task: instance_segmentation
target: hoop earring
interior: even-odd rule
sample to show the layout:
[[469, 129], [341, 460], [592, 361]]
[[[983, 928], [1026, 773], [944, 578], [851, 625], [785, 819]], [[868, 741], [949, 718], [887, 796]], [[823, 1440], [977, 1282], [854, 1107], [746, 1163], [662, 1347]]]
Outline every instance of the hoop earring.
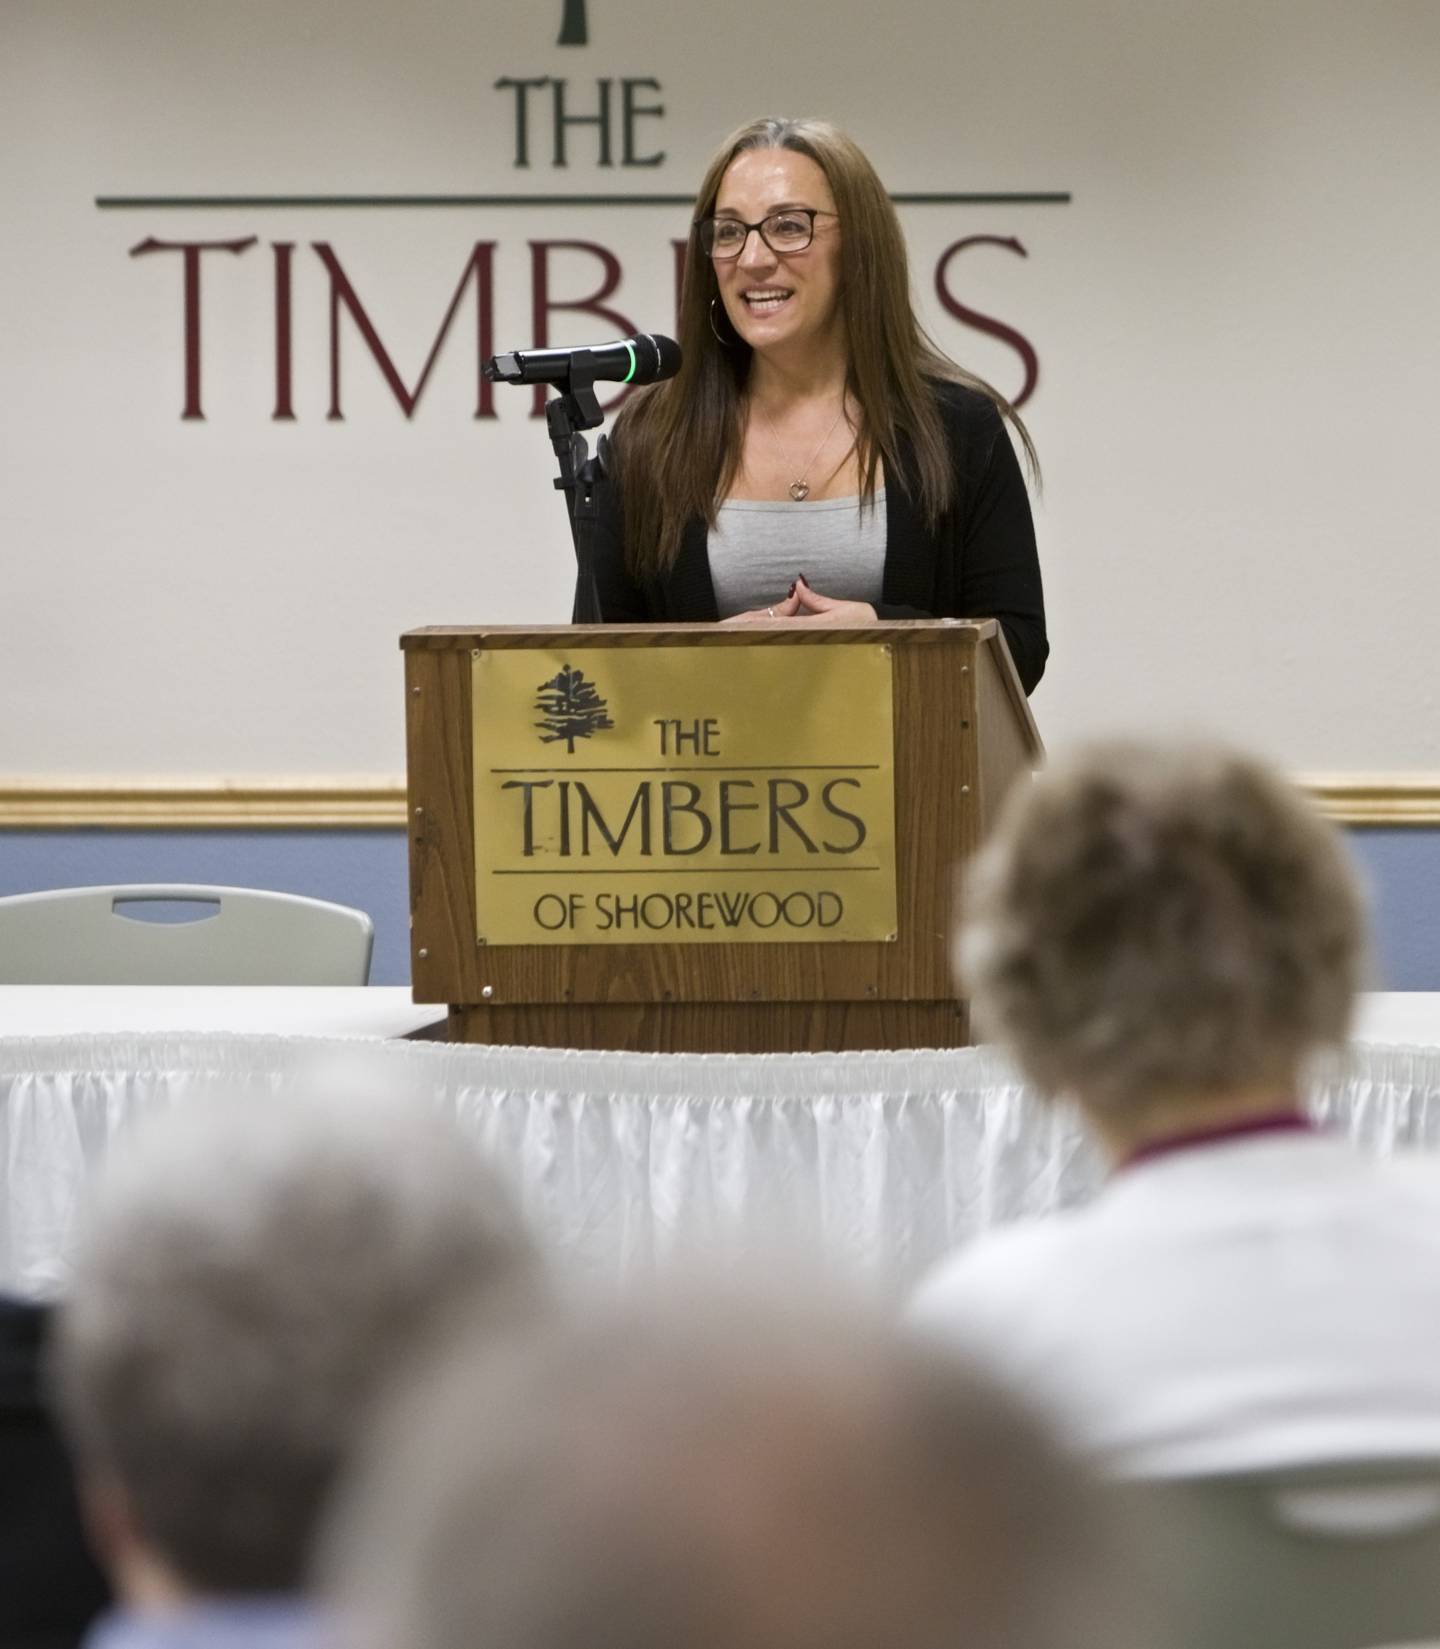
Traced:
[[717, 298], [712, 297], [709, 306], [709, 322], [712, 333], [720, 345], [725, 348], [731, 347], [731, 340], [722, 335], [716, 323], [715, 313]]

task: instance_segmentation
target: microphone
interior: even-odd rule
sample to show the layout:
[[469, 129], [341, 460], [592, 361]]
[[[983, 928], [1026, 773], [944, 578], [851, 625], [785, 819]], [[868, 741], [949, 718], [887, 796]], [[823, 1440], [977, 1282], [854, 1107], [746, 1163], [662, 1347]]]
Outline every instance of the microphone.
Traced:
[[681, 366], [681, 349], [675, 341], [663, 335], [641, 334], [626, 339], [584, 347], [531, 349], [496, 355], [485, 363], [482, 373], [487, 381], [514, 384], [544, 384], [566, 391], [570, 386], [573, 367], [582, 365], [582, 380], [587, 384], [602, 380], [629, 384], [647, 384], [675, 377]]

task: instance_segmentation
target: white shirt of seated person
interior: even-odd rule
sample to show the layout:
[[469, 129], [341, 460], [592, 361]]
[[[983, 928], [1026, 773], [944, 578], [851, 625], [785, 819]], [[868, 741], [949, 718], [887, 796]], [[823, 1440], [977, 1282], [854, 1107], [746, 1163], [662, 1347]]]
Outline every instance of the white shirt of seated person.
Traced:
[[1148, 1154], [1120, 1169], [1093, 1205], [988, 1234], [942, 1264], [919, 1286], [907, 1313], [916, 1330], [978, 1351], [1000, 1367], [1017, 1391], [1051, 1412], [1073, 1443], [1105, 1469], [1122, 1474], [1168, 1476], [1440, 1453], [1440, 1162], [1429, 1156], [1375, 1157], [1322, 1130], [1222, 1129], [1212, 1138]]

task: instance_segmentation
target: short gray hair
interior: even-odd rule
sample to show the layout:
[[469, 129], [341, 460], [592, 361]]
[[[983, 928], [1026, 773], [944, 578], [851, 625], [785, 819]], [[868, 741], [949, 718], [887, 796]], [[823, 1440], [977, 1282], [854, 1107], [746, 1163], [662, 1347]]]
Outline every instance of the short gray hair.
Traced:
[[314, 1530], [332, 1485], [394, 1365], [443, 1331], [462, 1302], [528, 1297], [539, 1280], [532, 1250], [494, 1173], [457, 1128], [425, 1105], [274, 1100], [204, 1102], [153, 1121], [126, 1153], [118, 1150], [102, 1182], [61, 1317], [56, 1367], [64, 1413], [81, 1467], [117, 1481], [143, 1534], [189, 1585], [211, 1593], [293, 1590], [306, 1571]]
[[1033, 1649], [1121, 1649], [1111, 1589], [1117, 1578], [1088, 1487], [1037, 1426], [994, 1382], [935, 1347], [906, 1344], [882, 1324], [802, 1299], [760, 1310], [700, 1292], [678, 1307], [660, 1302], [562, 1326], [502, 1361], [487, 1344], [458, 1355], [393, 1412], [332, 1531], [326, 1564], [346, 1643], [371, 1649], [591, 1649], [598, 1642], [653, 1649], [949, 1649], [957, 1642]]
[[1253, 759], [1213, 746], [1155, 747], [1115, 743], [1084, 748], [1011, 795], [994, 836], [966, 878], [958, 959], [958, 986], [970, 996], [980, 1031], [1007, 1042], [1027, 1076], [1047, 1093], [1072, 1093], [1099, 1107], [1123, 1107], [1166, 1096], [1219, 1094], [1259, 1083], [1293, 1080], [1309, 1054], [1344, 1041], [1365, 959], [1365, 914], [1358, 881], [1338, 834], [1296, 790]]

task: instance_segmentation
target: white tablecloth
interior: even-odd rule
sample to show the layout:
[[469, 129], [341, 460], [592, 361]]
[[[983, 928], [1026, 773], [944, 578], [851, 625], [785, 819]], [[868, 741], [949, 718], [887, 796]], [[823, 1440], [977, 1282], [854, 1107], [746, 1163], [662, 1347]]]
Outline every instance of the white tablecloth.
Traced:
[[17, 1037], [49, 1037], [108, 1032], [129, 1035], [169, 1036], [194, 1033], [281, 1034], [341, 1037], [404, 1037], [445, 1020], [445, 1006], [414, 1004], [408, 987], [120, 986], [0, 986], [0, 1041]]
[[1358, 1042], [1399, 1046], [1428, 1046], [1440, 1049], [1440, 992], [1369, 993], [1360, 998], [1352, 1039]]
[[[241, 1087], [262, 1102], [281, 1102], [320, 1083], [397, 1088], [450, 1111], [493, 1152], [562, 1269], [589, 1282], [633, 1277], [676, 1255], [729, 1253], [743, 1247], [814, 1251], [885, 1286], [901, 1287], [942, 1254], [985, 1226], [1051, 1210], [1089, 1197], [1100, 1182], [1102, 1167], [1071, 1114], [1036, 1102], [995, 1050], [818, 1056], [646, 1056], [273, 1036], [133, 1036], [99, 1035], [0, 1039], [0, 1285], [40, 1295], [61, 1290], [88, 1189], [113, 1141], [153, 1109], [197, 1100], [219, 1087]], [[1429, 1046], [1385, 1046], [1373, 1040], [1388, 1026], [1440, 1029], [1440, 997], [1423, 1002], [1371, 999], [1350, 1055], [1317, 1074], [1307, 1099], [1315, 1113], [1381, 1151], [1405, 1144], [1440, 1150], [1440, 1033]]]

